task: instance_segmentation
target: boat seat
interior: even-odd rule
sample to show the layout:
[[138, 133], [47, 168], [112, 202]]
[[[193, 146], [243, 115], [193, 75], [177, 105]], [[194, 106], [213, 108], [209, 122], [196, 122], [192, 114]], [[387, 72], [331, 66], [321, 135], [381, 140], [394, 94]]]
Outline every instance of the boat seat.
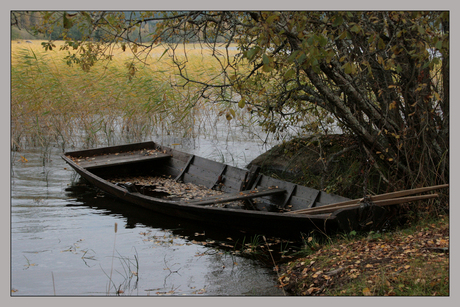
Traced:
[[180, 203], [191, 205], [209, 205], [228, 202], [255, 198], [259, 197], [285, 193], [286, 191], [285, 189], [275, 188], [268, 188], [266, 189], [262, 189], [241, 191], [237, 193], [229, 194], [225, 194], [217, 196], [210, 197], [200, 200], [191, 200]]
[[100, 156], [90, 157], [83, 157], [76, 159], [74, 157], [74, 161], [82, 167], [86, 169], [92, 169], [110, 166], [122, 165], [151, 160], [167, 159], [171, 158], [171, 155], [158, 152], [154, 152], [146, 154], [144, 151], [132, 151], [129, 152], [112, 153]]

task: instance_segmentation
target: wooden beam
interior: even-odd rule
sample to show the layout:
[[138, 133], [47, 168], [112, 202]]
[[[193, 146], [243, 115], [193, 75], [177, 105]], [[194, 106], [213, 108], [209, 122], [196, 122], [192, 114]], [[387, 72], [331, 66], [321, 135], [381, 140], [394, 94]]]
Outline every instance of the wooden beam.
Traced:
[[186, 201], [181, 203], [185, 204], [198, 205], [210, 205], [220, 203], [250, 199], [265, 196], [283, 193], [287, 190], [276, 188], [272, 189], [254, 190], [241, 191], [237, 193], [229, 194], [224, 194], [219, 196], [211, 197], [201, 200]]
[[171, 157], [169, 154], [158, 153], [154, 155], [148, 155], [146, 156], [137, 154], [133, 155], [115, 155], [111, 154], [111, 155], [100, 156], [94, 157], [94, 160], [90, 160], [91, 158], [87, 160], [82, 160], [77, 163], [82, 167], [89, 170], [98, 168], [128, 164], [152, 160], [166, 159]]
[[292, 195], [296, 189], [297, 187], [297, 185], [292, 185], [291, 189], [288, 192], [288, 194], [285, 199], [282, 205], [281, 206], [282, 209], [286, 209], [287, 204], [290, 202]]
[[191, 155], [190, 157], [183, 168], [181, 172], [175, 179], [176, 183], [177, 181], [181, 181], [185, 173], [186, 172], [187, 172], [189, 167], [193, 160], [195, 156], [196, 155]]

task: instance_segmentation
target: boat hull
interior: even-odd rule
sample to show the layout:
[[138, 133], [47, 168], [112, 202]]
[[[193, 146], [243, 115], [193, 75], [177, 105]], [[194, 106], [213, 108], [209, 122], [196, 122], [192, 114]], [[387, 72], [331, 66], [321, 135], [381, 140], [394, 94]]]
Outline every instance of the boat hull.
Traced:
[[[212, 225], [225, 229], [233, 229], [260, 234], [284, 237], [298, 237], [313, 231], [328, 233], [340, 231], [348, 231], [358, 223], [354, 218], [354, 214], [358, 213], [358, 209], [348, 210], [325, 214], [286, 214], [291, 210], [316, 207], [349, 199], [317, 190], [257, 174], [253, 174], [248, 170], [233, 167], [203, 158], [184, 153], [152, 142], [130, 144], [63, 153], [62, 157], [78, 174], [96, 187], [107, 193], [124, 201], [127, 206], [140, 207], [162, 214]], [[129, 190], [124, 186], [111, 182], [108, 178], [134, 175], [168, 176], [173, 179], [206, 187], [223, 192], [222, 196], [196, 200], [171, 200], [145, 195], [137, 190]], [[253, 205], [252, 210], [236, 207], [216, 206], [208, 205], [214, 203], [224, 203], [232, 197]]]

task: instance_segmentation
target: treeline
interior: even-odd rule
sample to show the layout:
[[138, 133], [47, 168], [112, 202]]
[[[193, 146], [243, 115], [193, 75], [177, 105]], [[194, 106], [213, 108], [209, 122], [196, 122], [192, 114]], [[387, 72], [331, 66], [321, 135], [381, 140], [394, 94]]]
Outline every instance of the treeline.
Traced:
[[[45, 11], [11, 11], [11, 40], [20, 39], [38, 39], [61, 40], [64, 36], [64, 32], [67, 37], [76, 40], [82, 40], [86, 33], [82, 32], [77, 25], [74, 25], [65, 31], [62, 22], [57, 22], [53, 25], [52, 30], [46, 33], [45, 33], [39, 29], [43, 24]], [[95, 40], [101, 40], [101, 30], [97, 30], [92, 33], [91, 37]], [[63, 16], [66, 12], [62, 12]]]
[[[50, 12], [42, 11], [11, 11], [11, 40], [22, 39], [38, 39], [61, 40], [65, 37], [78, 41], [89, 38], [94, 41], [105, 41], [111, 35], [106, 30], [96, 29], [90, 33], [86, 32], [88, 28], [84, 30], [77, 23], [73, 24], [69, 27], [65, 27], [66, 21], [72, 21], [72, 19], [63, 16], [71, 16], [80, 12], [62, 12], [60, 19], [52, 23], [52, 27], [49, 27], [49, 21], [45, 21], [44, 15]], [[151, 38], [150, 34], [155, 31], [157, 21], [153, 20], [145, 20], [140, 27], [131, 30], [125, 34], [127, 42], [133, 40], [148, 42]], [[195, 35], [188, 35], [184, 33], [182, 36], [163, 34], [162, 41], [168, 43], [180, 43], [184, 41], [191, 42], [196, 42], [204, 39]], [[131, 22], [136, 22], [143, 19], [139, 12], [131, 11], [124, 11], [125, 20]], [[226, 37], [219, 36], [213, 39], [218, 42], [226, 42]], [[42, 25], [48, 22], [48, 26], [45, 33]], [[157, 13], [153, 17], [159, 17]]]

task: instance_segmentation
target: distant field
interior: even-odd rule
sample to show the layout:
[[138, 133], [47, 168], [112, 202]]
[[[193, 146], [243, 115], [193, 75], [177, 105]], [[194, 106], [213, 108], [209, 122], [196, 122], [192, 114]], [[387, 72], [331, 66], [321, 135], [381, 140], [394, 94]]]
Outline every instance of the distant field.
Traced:
[[[172, 86], [183, 85], [184, 81], [177, 75], [177, 71], [167, 54], [161, 57], [165, 52], [165, 47], [161, 46], [154, 49], [145, 60], [147, 65], [136, 64], [135, 76], [130, 76], [129, 67], [134, 55], [129, 51], [124, 52], [119, 48], [113, 49], [114, 59], [109, 62], [97, 62], [88, 72], [84, 72], [78, 65], [68, 66], [64, 58], [68, 55], [68, 51], [60, 50], [64, 42], [56, 42], [56, 48], [45, 52], [40, 41], [11, 41], [12, 62], [11, 75], [11, 106], [13, 146], [22, 146], [21, 143], [42, 145], [51, 141], [67, 143], [84, 142], [88, 146], [104, 137], [109, 143], [114, 134], [130, 134], [134, 139], [141, 138], [149, 133], [177, 133], [185, 135], [192, 134], [198, 118], [205, 120], [220, 110], [229, 107], [224, 105], [197, 105], [194, 109], [190, 109], [190, 102], [196, 101], [197, 90], [191, 82], [185, 86]], [[192, 45], [187, 45], [187, 75], [203, 81], [216, 80], [220, 64], [206, 51]]]

